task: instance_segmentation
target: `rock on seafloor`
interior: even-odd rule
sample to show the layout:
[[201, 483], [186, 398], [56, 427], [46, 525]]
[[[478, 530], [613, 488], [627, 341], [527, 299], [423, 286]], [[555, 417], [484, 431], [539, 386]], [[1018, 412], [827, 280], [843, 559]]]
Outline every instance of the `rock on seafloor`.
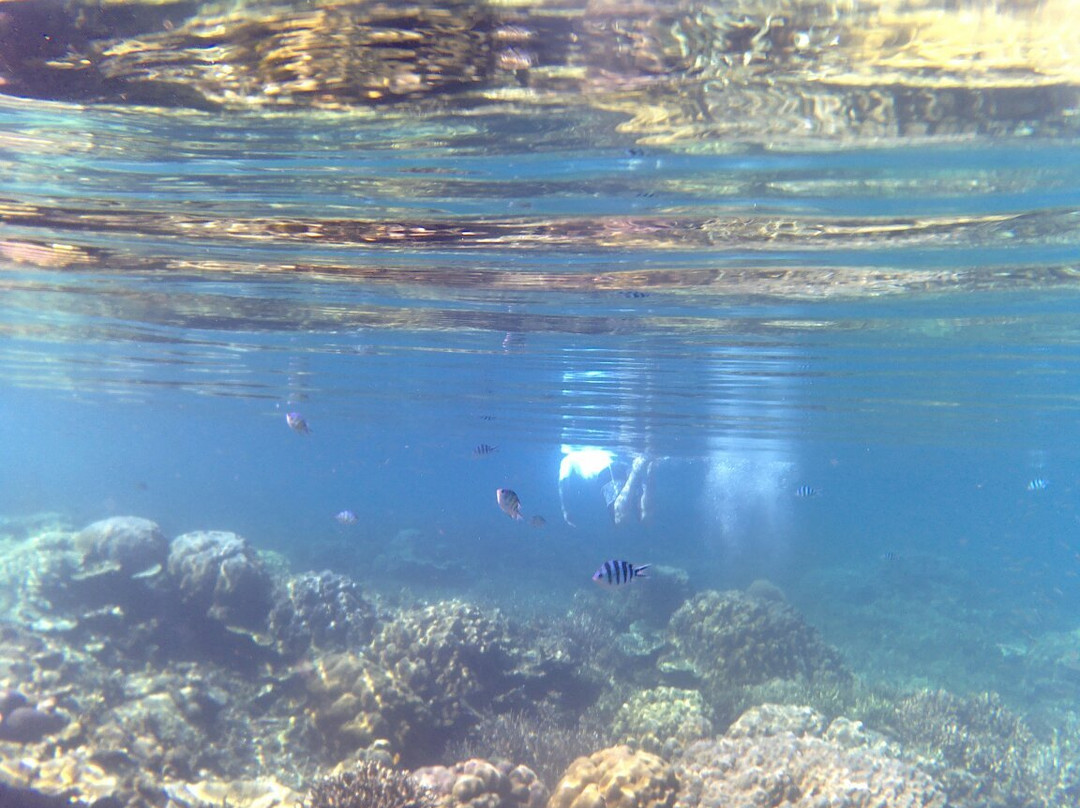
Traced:
[[302, 804], [301, 799], [302, 795], [272, 778], [261, 778], [254, 780], [223, 781], [210, 779], [191, 783], [184, 782], [166, 783], [162, 789], [169, 799], [169, 808], [203, 808], [207, 806], [229, 806], [233, 808], [293, 808]]
[[120, 571], [127, 575], [132, 575], [149, 570], [165, 562], [169, 549], [168, 541], [157, 524], [149, 519], [131, 516], [118, 516], [95, 522], [77, 533], [74, 538], [74, 546], [84, 555], [84, 563], [89, 566], [99, 562], [110, 562], [118, 566]]
[[68, 723], [68, 719], [61, 714], [28, 706], [22, 706], [3, 714], [0, 724], [0, 740], [14, 741], [20, 743], [36, 742], [48, 735], [58, 732]]

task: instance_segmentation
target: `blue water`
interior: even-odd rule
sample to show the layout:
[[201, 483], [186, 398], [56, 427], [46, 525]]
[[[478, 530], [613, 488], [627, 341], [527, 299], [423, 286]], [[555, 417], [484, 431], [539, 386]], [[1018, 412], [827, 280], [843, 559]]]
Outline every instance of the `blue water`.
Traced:
[[[1014, 707], [1037, 712], [1055, 707], [1019, 681], [1003, 646], [1032, 646], [1049, 633], [1076, 631], [1080, 609], [1080, 286], [1077, 282], [1080, 153], [1071, 138], [818, 143], [769, 149], [752, 143], [707, 152], [635, 143], [613, 114], [561, 124], [538, 112], [410, 115], [153, 111], [0, 99], [0, 335], [0, 514], [13, 518], [52, 511], [73, 528], [116, 513], [151, 517], [170, 536], [197, 529], [234, 530], [297, 569], [334, 569], [375, 589], [421, 599], [457, 595], [520, 612], [557, 612], [584, 590], [598, 564], [609, 557], [686, 569], [694, 589], [744, 588], [759, 577], [771, 580], [860, 674], [905, 685], [1001, 691]], [[616, 458], [615, 477], [639, 454], [654, 461], [649, 512], [617, 526], [595, 478], [559, 496], [563, 446], [603, 448]], [[495, 504], [496, 488], [511, 487], [544, 527], [510, 520]], [[312, 428], [306, 437], [286, 427], [285, 413], [300, 410]], [[359, 523], [341, 526], [333, 515], [353, 509]], [[56, 243], [82, 257], [58, 259]], [[1078, 695], [1074, 676], [1061, 703]]]

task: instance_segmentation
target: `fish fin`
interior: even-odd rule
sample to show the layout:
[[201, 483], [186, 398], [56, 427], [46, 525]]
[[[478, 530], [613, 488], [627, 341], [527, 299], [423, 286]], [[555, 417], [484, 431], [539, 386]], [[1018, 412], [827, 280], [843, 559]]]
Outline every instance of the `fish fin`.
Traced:
[[635, 567], [634, 577], [650, 578], [650, 576], [645, 572], [653, 565], [649, 564], [646, 564]]

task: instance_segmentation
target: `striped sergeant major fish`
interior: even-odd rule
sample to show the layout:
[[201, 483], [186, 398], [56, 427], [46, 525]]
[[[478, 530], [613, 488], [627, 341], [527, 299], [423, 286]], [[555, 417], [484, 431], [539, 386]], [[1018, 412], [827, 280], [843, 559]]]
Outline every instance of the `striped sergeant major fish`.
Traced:
[[644, 573], [652, 564], [645, 564], [636, 566], [630, 562], [617, 560], [610, 560], [604, 562], [597, 570], [592, 577], [593, 581], [604, 586], [614, 586], [627, 583], [636, 578], [645, 578], [650, 577]]

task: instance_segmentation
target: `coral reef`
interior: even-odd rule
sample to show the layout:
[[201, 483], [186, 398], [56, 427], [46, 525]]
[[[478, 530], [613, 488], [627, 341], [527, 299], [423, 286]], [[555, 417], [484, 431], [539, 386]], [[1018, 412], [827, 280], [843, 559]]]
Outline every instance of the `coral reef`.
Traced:
[[[1075, 804], [1080, 792], [1076, 732], [1042, 736], [990, 695], [963, 698], [939, 691], [889, 692], [860, 685], [770, 584], [756, 583], [751, 594], [703, 592], [675, 609], [665, 630], [637, 607], [649, 601], [665, 616], [682, 596], [679, 581], [659, 601], [610, 600], [610, 608], [590, 611], [580, 604], [561, 616], [515, 624], [498, 611], [459, 600], [396, 607], [370, 597], [353, 580], [329, 572], [295, 575], [268, 565], [235, 533], [194, 533], [175, 539], [161, 570], [162, 536], [153, 522], [126, 517], [94, 524], [80, 532], [50, 531], [5, 545], [0, 574], [11, 599], [7, 622], [0, 622], [0, 783], [27, 800], [69, 800], [120, 808], [202, 808], [206, 805], [294, 808], [300, 786], [338, 765], [312, 792], [310, 807], [402, 802], [403, 808], [688, 808], [725, 805], [937, 808], [948, 801], [959, 808], [1017, 808]], [[422, 766], [411, 780], [386, 765]], [[708, 740], [715, 728], [730, 724], [724, 736]]]
[[712, 725], [706, 714], [704, 702], [700, 692], [661, 686], [636, 693], [622, 705], [615, 717], [612, 727], [613, 732], [620, 742], [669, 758], [681, 747], [688, 742], [713, 735]]
[[164, 564], [169, 552], [169, 544], [159, 526], [150, 520], [132, 516], [118, 516], [96, 522], [79, 531], [74, 537], [74, 547], [83, 554], [84, 568], [100, 563], [115, 565], [119, 571], [129, 576], [138, 574]]
[[780, 683], [807, 698], [810, 691], [831, 691], [849, 687], [852, 680], [838, 653], [823, 642], [816, 631], [790, 606], [773, 598], [760, 598], [736, 591], [698, 593], [672, 616], [668, 630], [670, 649], [658, 660], [657, 667], [664, 683], [680, 687], [700, 688], [715, 724], [720, 727], [726, 726], [745, 709], [755, 703], [751, 695], [755, 688]]
[[347, 577], [326, 571], [320, 573], [308, 572], [291, 577], [277, 596], [269, 617], [269, 629], [280, 652], [287, 656], [296, 657], [310, 650], [341, 651], [366, 645], [371, 639], [376, 620], [375, 607], [365, 599], [356, 583]]
[[626, 746], [617, 746], [595, 752], [572, 763], [554, 790], [547, 808], [671, 808], [675, 803], [678, 785], [674, 769], [657, 756], [646, 752], [632, 750]]
[[230, 532], [218, 531], [197, 531], [178, 536], [171, 544], [168, 556], [168, 573], [175, 582], [183, 601], [193, 609], [225, 624], [255, 628], [265, 626], [271, 603], [271, 578], [244, 538]]
[[319, 660], [307, 685], [312, 697], [305, 708], [326, 747], [337, 760], [358, 749], [369, 747], [381, 740], [389, 741], [393, 750], [400, 753], [413, 737], [423, 733], [428, 724], [426, 707], [422, 700], [402, 682], [363, 655], [353, 653], [330, 654]]
[[1062, 796], [1062, 789], [1078, 790], [1068, 769], [1073, 768], [1068, 760], [1040, 754], [1040, 744], [1026, 722], [1006, 708], [995, 694], [989, 693], [963, 698], [947, 692], [924, 690], [904, 697], [894, 706], [891, 730], [908, 748], [932, 759], [935, 776], [946, 786], [953, 804], [1001, 806], [1046, 804]]
[[460, 601], [445, 601], [423, 607], [399, 610], [383, 623], [368, 646], [359, 653], [328, 654], [320, 658], [307, 688], [313, 697], [307, 710], [331, 752], [339, 756], [369, 746], [379, 739], [389, 741], [393, 751], [404, 755], [407, 763], [427, 762], [437, 757], [449, 740], [460, 736], [481, 717], [476, 704], [488, 709], [509, 709], [527, 703], [524, 691], [526, 684], [544, 676], [530, 668], [530, 661], [518, 653], [508, 622], [496, 611], [486, 612]]
[[848, 748], [821, 735], [825, 717], [813, 715], [807, 708], [773, 706], [741, 717], [723, 738], [696, 742], [686, 749], [677, 766], [681, 787], [675, 808], [718, 808], [735, 805], [752, 805], [756, 808], [815, 808], [826, 804], [832, 808], [943, 808], [946, 804], [946, 792], [930, 776], [879, 751], [862, 747]]
[[533, 674], [532, 680], [525, 683], [525, 690], [532, 705], [542, 700], [556, 699], [562, 708], [579, 711], [592, 703], [607, 684], [611, 674], [621, 660], [617, 629], [587, 608], [576, 605], [568, 611], [553, 617], [534, 616], [523, 624], [523, 633], [531, 639], [527, 646], [518, 650], [522, 657], [527, 658]]
[[353, 768], [331, 776], [319, 779], [312, 787], [304, 808], [435, 808], [434, 793], [409, 774], [388, 768], [376, 762], [367, 761]]
[[145, 614], [155, 601], [151, 589], [162, 570], [169, 544], [155, 523], [135, 517], [113, 517], [93, 524], [74, 534], [69, 531], [47, 530], [29, 538], [4, 553], [6, 563], [0, 569], [0, 576], [12, 601], [7, 611], [21, 623], [38, 626], [43, 631], [64, 630], [76, 627], [82, 616], [107, 606], [120, 606], [122, 610]]
[[517, 684], [509, 678], [514, 665], [511, 653], [513, 644], [507, 622], [497, 611], [485, 612], [475, 606], [454, 600], [400, 612], [392, 619], [384, 623], [371, 646], [372, 656], [396, 681], [400, 682], [425, 703], [431, 729], [446, 731], [472, 721], [474, 714], [471, 703], [494, 704]]
[[726, 738], [759, 738], [788, 733], [798, 736], [821, 736], [827, 727], [825, 717], [811, 708], [804, 706], [766, 703], [747, 710], [731, 726], [725, 734]]
[[698, 593], [671, 617], [669, 633], [675, 651], [663, 661], [670, 665], [686, 662], [696, 678], [702, 681], [744, 685], [760, 683], [774, 678], [791, 679], [799, 677], [811, 679], [818, 675], [846, 673], [838, 653], [824, 644], [814, 629], [807, 625], [795, 610], [785, 604], [749, 596], [736, 591]]
[[420, 768], [413, 773], [416, 779], [431, 791], [439, 808], [544, 808], [548, 799], [547, 789], [534, 772], [526, 766], [512, 764], [504, 760], [491, 762], [474, 758], [448, 766], [435, 766]]
[[539, 702], [527, 710], [514, 710], [507, 713], [486, 715], [470, 729], [466, 738], [449, 743], [444, 757], [451, 759], [487, 758], [516, 761], [533, 770], [546, 783], [555, 783], [574, 760], [606, 745], [606, 734], [573, 715], [567, 717], [548, 702]]

